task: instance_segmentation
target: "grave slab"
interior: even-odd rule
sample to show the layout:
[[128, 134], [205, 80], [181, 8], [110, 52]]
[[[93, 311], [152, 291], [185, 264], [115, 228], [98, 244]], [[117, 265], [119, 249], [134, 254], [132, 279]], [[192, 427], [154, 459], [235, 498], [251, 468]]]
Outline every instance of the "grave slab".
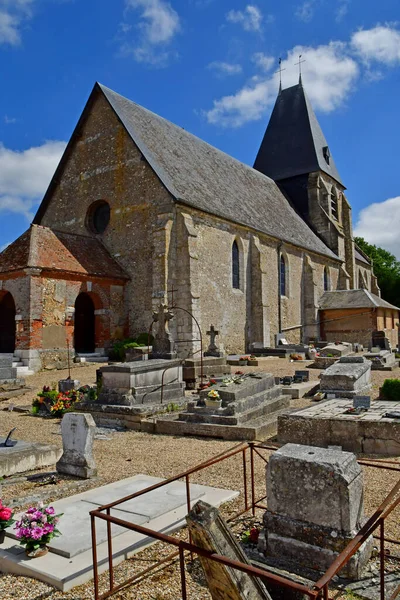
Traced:
[[27, 442], [18, 440], [14, 446], [10, 447], [6, 447], [2, 446], [6, 438], [0, 436], [0, 477], [3, 477], [36, 469], [46, 466], [54, 465], [57, 461], [62, 453], [61, 449], [54, 445]]
[[[63, 556], [52, 547], [46, 556], [33, 560], [28, 559], [15, 540], [7, 536], [0, 549], [0, 571], [39, 579], [65, 592], [92, 579], [93, 573], [92, 552], [91, 547], [69, 558]], [[61, 512], [73, 504], [87, 505], [86, 517], [90, 532], [90, 520], [89, 511], [98, 506], [98, 502], [86, 502], [102, 494], [112, 497], [114, 488], [116, 499], [118, 499], [130, 494], [126, 489], [143, 489], [162, 481], [158, 478], [142, 475], [133, 477], [73, 496], [53, 503], [57, 513]], [[172, 511], [171, 504], [166, 505], [166, 510], [162, 513], [157, 510], [158, 517], [150, 518], [135, 514], [134, 519], [145, 518], [144, 525], [150, 529], [169, 534], [184, 527], [187, 509], [184, 483], [176, 482], [170, 489], [166, 487], [157, 491], [165, 498], [174, 497], [178, 500]], [[152, 538], [130, 531], [120, 532], [118, 527], [113, 532], [113, 562], [114, 566], [132, 556], [154, 542]], [[191, 504], [195, 503], [196, 494], [213, 506], [218, 506], [236, 497], [239, 492], [198, 485], [191, 485], [190, 490], [193, 497]], [[96, 519], [97, 553], [100, 574], [108, 569], [107, 542], [102, 540], [100, 520]], [[61, 544], [61, 549], [68, 546], [68, 538], [76, 536], [77, 527], [72, 527], [58, 540]], [[127, 518], [133, 522], [133, 512], [126, 511]], [[60, 528], [64, 526], [60, 520]], [[119, 513], [126, 512], [119, 509]]]

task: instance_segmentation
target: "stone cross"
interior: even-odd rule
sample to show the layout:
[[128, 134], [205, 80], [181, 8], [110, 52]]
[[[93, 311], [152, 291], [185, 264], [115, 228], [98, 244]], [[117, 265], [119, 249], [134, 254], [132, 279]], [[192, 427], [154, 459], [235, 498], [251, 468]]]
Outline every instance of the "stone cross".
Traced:
[[174, 318], [174, 314], [168, 309], [167, 305], [161, 304], [159, 307], [157, 312], [153, 312], [153, 322], [157, 322], [159, 325], [158, 330], [155, 336], [153, 347], [152, 357], [161, 358], [173, 358], [175, 354], [174, 351], [174, 344], [169, 329], [169, 321]]
[[215, 329], [214, 325], [210, 325], [210, 330], [205, 333], [209, 336], [210, 336], [210, 344], [209, 344], [207, 352], [204, 353], [205, 356], [211, 356], [220, 357], [220, 352], [215, 342], [216, 337], [219, 335], [219, 331]]
[[56, 465], [57, 472], [76, 476], [82, 478], [87, 479], [97, 476], [97, 471], [93, 455], [93, 443], [95, 434], [96, 426], [92, 415], [83, 413], [68, 413], [63, 416], [61, 426], [63, 449], [63, 454]]

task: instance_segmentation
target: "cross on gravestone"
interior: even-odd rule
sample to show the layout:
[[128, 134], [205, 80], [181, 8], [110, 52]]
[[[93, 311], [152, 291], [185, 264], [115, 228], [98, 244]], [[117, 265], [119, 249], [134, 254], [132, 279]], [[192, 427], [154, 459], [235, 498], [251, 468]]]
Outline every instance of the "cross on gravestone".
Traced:
[[219, 335], [219, 331], [215, 329], [214, 325], [210, 325], [210, 330], [205, 333], [209, 336], [210, 336], [210, 343], [207, 350], [204, 354], [204, 356], [210, 356], [218, 357], [222, 356], [215, 342], [216, 337]]
[[161, 304], [156, 312], [153, 312], [153, 322], [157, 322], [159, 326], [153, 342], [153, 351], [151, 355], [152, 358], [163, 358], [168, 359], [175, 358], [176, 354], [174, 351], [174, 344], [169, 329], [169, 321], [174, 318], [174, 314], [168, 309], [167, 305]]

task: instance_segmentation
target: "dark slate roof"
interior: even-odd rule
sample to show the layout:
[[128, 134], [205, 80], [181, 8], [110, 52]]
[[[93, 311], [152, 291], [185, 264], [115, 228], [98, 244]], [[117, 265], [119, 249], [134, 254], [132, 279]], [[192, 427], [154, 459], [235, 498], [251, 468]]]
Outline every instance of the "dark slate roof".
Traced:
[[309, 100], [301, 83], [280, 91], [278, 96], [253, 167], [276, 181], [321, 170], [329, 175], [342, 185], [340, 177], [332, 157], [329, 158], [329, 165], [324, 157], [323, 149], [328, 145]]
[[371, 267], [371, 263], [370, 262], [367, 258], [361, 251], [358, 247], [355, 247], [355, 259], [368, 265]]
[[27, 268], [36, 268], [117, 279], [128, 279], [128, 277], [117, 262], [110, 256], [104, 246], [95, 238], [55, 231], [47, 227], [32, 225], [23, 235], [5, 249], [0, 255], [0, 273], [6, 273], [18, 271]]
[[387, 302], [381, 298], [365, 289], [358, 289], [354, 290], [341, 290], [326, 292], [322, 295], [319, 304], [319, 308], [323, 310], [336, 309], [367, 308], [372, 308], [379, 307], [400, 310], [399, 308]]
[[177, 201], [228, 220], [238, 223], [312, 251], [336, 259], [338, 258], [308, 226], [295, 211], [274, 181], [205, 142], [181, 128], [116, 93], [104, 86], [98, 85], [138, 148], [167, 189]]

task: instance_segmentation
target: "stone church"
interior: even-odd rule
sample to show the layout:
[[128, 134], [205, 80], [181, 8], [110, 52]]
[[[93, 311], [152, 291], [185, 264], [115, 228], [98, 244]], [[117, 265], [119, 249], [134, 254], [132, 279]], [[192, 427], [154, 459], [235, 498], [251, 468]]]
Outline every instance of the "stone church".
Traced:
[[[321, 336], [320, 312], [322, 299], [331, 294], [330, 310], [351, 308], [351, 291], [359, 289], [387, 315], [388, 335], [394, 334], [398, 321], [398, 310], [381, 299], [370, 261], [354, 246], [351, 213], [344, 186], [301, 81], [295, 86], [280, 91], [253, 168], [245, 165], [170, 122], [101, 85], [96, 83], [30, 228], [0, 254], [0, 352], [14, 352], [33, 370], [65, 361], [67, 345], [77, 353], [105, 352], [111, 341], [149, 331], [153, 312], [162, 303], [175, 306], [171, 328], [180, 357], [199, 349], [199, 334], [214, 324], [220, 332], [219, 341], [225, 351], [242, 353], [254, 347], [275, 345], [278, 333], [293, 343]], [[349, 316], [340, 337], [365, 342], [377, 324], [355, 324]]]

